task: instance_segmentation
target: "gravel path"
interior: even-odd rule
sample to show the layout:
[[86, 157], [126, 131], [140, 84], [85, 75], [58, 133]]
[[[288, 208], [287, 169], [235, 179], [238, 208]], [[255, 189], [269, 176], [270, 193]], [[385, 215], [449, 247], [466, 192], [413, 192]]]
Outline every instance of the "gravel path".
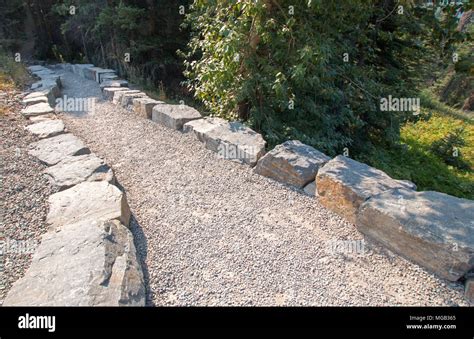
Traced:
[[48, 209], [47, 198], [56, 191], [41, 172], [46, 167], [27, 153], [29, 144], [38, 140], [24, 129], [28, 122], [19, 113], [21, 109], [20, 103], [22, 95], [20, 92], [12, 91], [8, 92], [0, 91], [0, 104], [8, 107], [5, 113], [0, 116], [0, 268], [0, 305], [2, 304], [7, 292], [15, 281], [23, 276], [30, 264], [32, 255], [42, 235], [46, 230], [47, 226], [45, 222]]
[[[466, 305], [462, 297], [462, 286], [439, 279], [424, 270], [375, 244], [365, 241], [365, 254], [331, 253], [329, 245], [335, 241], [350, 241], [364, 239], [355, 227], [321, 206], [316, 199], [257, 175], [248, 167], [220, 159], [191, 136], [167, 129], [107, 102], [99, 100], [95, 112], [84, 116], [64, 112], [62, 117], [68, 129], [85, 141], [92, 151], [105, 158], [108, 164], [112, 166], [121, 185], [125, 188], [134, 217], [132, 226], [138, 251], [144, 263], [149, 291], [148, 304], [156, 305]], [[63, 73], [64, 93], [69, 97], [100, 97], [100, 90], [95, 82], [82, 79], [71, 73]]]

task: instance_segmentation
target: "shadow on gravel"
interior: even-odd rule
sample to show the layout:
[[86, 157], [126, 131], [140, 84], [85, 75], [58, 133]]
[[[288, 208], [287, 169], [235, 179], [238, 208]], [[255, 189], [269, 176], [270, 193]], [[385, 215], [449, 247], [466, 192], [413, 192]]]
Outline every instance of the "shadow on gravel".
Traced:
[[[146, 262], [147, 257], [148, 249], [147, 239], [140, 224], [132, 212], [130, 220], [129, 228], [133, 235], [134, 245], [136, 249], [137, 254], [137, 258], [142, 268], [144, 278], [144, 282], [146, 291], [146, 306], [155, 306], [150, 295], [149, 273], [148, 268]], [[120, 189], [126, 196], [126, 192], [125, 188], [121, 185], [117, 179], [115, 179], [114, 185]]]
[[130, 229], [134, 237], [134, 244], [137, 251], [137, 256], [143, 271], [145, 287], [146, 291], [146, 306], [155, 306], [150, 295], [149, 273], [146, 261], [148, 249], [146, 236], [143, 232], [142, 228], [134, 214], [132, 214], [130, 221]]

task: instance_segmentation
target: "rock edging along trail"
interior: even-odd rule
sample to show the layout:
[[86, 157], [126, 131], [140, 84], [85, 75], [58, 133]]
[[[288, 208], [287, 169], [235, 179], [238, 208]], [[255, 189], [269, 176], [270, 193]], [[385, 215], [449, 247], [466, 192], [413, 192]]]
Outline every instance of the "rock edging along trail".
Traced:
[[[289, 141], [277, 146], [265, 155], [265, 142], [261, 136], [239, 122], [228, 122], [222, 119], [202, 117], [200, 113], [186, 105], [170, 105], [155, 101], [137, 90], [128, 92], [122, 83], [101, 86], [105, 98], [133, 110], [138, 114], [169, 128], [194, 133], [199, 141], [203, 142], [207, 148], [216, 152], [224, 158], [255, 166], [256, 173], [269, 177], [288, 185], [303, 189], [307, 192], [314, 191], [323, 205], [352, 222], [362, 233], [408, 259], [413, 261], [446, 279], [453, 281], [468, 277], [470, 271], [474, 269], [474, 202], [467, 199], [461, 199], [437, 192], [426, 192], [426, 194], [410, 194], [416, 191], [416, 185], [408, 181], [391, 179], [386, 173], [346, 157], [341, 156], [331, 159], [322, 153], [297, 141]], [[371, 220], [358, 215], [368, 211], [371, 207], [370, 201], [374, 201], [383, 192], [386, 199], [396, 201], [394, 210], [392, 205], [381, 212], [388, 220], [398, 219], [401, 223], [395, 233], [381, 218]], [[437, 230], [434, 236], [430, 225], [434, 223]], [[438, 217], [439, 211], [444, 211], [446, 218]], [[409, 226], [404, 220], [408, 218], [415, 224]], [[128, 95], [131, 99], [124, 104], [123, 97]], [[414, 207], [408, 214], [407, 204]], [[403, 195], [398, 189], [409, 190]], [[466, 283], [466, 296], [469, 296], [468, 287]]]
[[[60, 77], [42, 66], [31, 66], [30, 71], [44, 79], [31, 87], [40, 91], [29, 94], [24, 102], [28, 107], [21, 112], [25, 117], [38, 116], [48, 116], [41, 121], [28, 126], [27, 130], [42, 140], [30, 145], [30, 154], [49, 166], [45, 171], [53, 183], [61, 191], [49, 197], [49, 211], [46, 222], [51, 226], [47, 233], [43, 235], [40, 243], [34, 254], [31, 264], [25, 275], [13, 284], [4, 301], [4, 306], [144, 306], [146, 293], [142, 269], [137, 258], [132, 233], [128, 228], [131, 215], [125, 194], [115, 184], [115, 179], [112, 170], [103, 161], [95, 155], [76, 137], [65, 131], [63, 122], [50, 115], [55, 111], [51, 108], [48, 96], [58, 96]], [[40, 98], [44, 95], [47, 100], [39, 102], [45, 109], [37, 109], [35, 115], [30, 108], [39, 105], [33, 98]]]
[[[87, 65], [73, 65], [63, 64], [58, 67], [99, 83], [105, 98], [117, 105], [135, 112], [139, 115], [169, 128], [191, 133], [209, 149], [217, 153], [220, 157], [253, 166], [255, 172], [307, 192], [312, 190], [321, 204], [352, 222], [363, 234], [446, 279], [454, 281], [466, 276], [466, 297], [469, 293], [470, 279], [468, 273], [472, 268], [474, 243], [473, 232], [473, 201], [460, 199], [439, 193], [418, 194], [413, 183], [393, 179], [381, 171], [340, 155], [332, 159], [312, 148], [297, 141], [286, 142], [265, 155], [265, 142], [261, 136], [239, 122], [230, 122], [217, 118], [202, 117], [199, 112], [186, 105], [171, 105], [152, 100], [138, 90], [130, 90], [126, 81], [113, 77], [110, 71]], [[415, 214], [415, 224], [403, 221]], [[437, 223], [437, 230], [434, 234], [429, 226], [433, 222]], [[436, 217], [440, 211], [445, 211], [447, 218]], [[449, 216], [455, 216], [456, 222], [451, 226]], [[102, 73], [114, 78], [101, 78]], [[440, 261], [440, 254], [447, 258]], [[415, 208], [407, 208], [408, 204]], [[454, 232], [459, 238], [453, 237]]]

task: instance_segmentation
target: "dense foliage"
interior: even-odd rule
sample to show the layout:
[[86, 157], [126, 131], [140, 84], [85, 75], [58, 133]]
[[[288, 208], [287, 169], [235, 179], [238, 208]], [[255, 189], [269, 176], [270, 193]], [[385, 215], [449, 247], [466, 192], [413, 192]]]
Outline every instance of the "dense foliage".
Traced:
[[[433, 190], [464, 198], [474, 199], [474, 143], [474, 123], [466, 119], [449, 114], [445, 107], [437, 105], [436, 109], [422, 109], [423, 117], [417, 121], [404, 124], [401, 130], [401, 143], [399, 147], [385, 148], [378, 148], [366, 154], [362, 155], [360, 160], [384, 171], [394, 178], [410, 180], [416, 183], [418, 190]], [[454, 157], [452, 152], [457, 150], [458, 156]], [[472, 170], [465, 170], [463, 166], [469, 166]], [[462, 168], [455, 167], [460, 164]]]
[[[179, 27], [184, 17], [179, 12], [179, 5], [186, 5], [186, 1], [171, 0], [145, 1], [136, 0], [118, 1], [78, 1], [66, 0], [53, 8], [58, 13], [62, 13], [65, 21], [62, 27], [63, 34], [74, 43], [75, 47], [81, 46], [81, 50], [84, 54], [84, 59], [93, 63], [111, 67], [137, 81], [144, 81], [151, 85], [157, 86], [160, 82], [164, 82], [170, 87], [177, 89], [182, 78], [182, 71], [175, 51], [187, 43], [187, 33], [180, 31]], [[74, 4], [78, 4], [76, 15], [70, 15], [67, 10]]]
[[[473, 0], [451, 6], [447, 1], [434, 1], [447, 6], [435, 8], [422, 6], [423, 0], [85, 0], [8, 0], [0, 3], [0, 81], [8, 86], [25, 83], [26, 72], [12, 57], [20, 51], [23, 59], [35, 59], [57, 62], [90, 63], [118, 70], [120, 75], [141, 85], [149, 95], [164, 100], [190, 102], [193, 95], [197, 100], [191, 104], [204, 113], [243, 121], [264, 135], [270, 147], [289, 139], [298, 139], [331, 155], [342, 153], [381, 169], [395, 178], [413, 180], [421, 190], [436, 190], [462, 197], [474, 198], [474, 125], [472, 121], [473, 93], [473, 44], [471, 38], [473, 26], [464, 15], [464, 28], [460, 29], [459, 12], [468, 10]], [[421, 113], [381, 110], [380, 98], [422, 98]]]
[[[177, 95], [181, 95], [180, 83], [184, 80], [182, 62], [175, 52], [187, 44], [188, 32], [180, 29], [184, 16], [179, 10], [188, 5], [187, 1], [175, 0], [13, 0], [1, 8], [2, 30], [4, 41], [11, 41], [7, 47], [16, 52], [20, 49], [19, 43], [29, 32], [35, 41], [32, 57], [42, 60], [56, 60], [68, 62], [88, 62], [104, 67], [116, 68], [121, 75], [141, 83], [156, 87], [163, 85]], [[26, 19], [31, 18], [30, 25]]]
[[407, 117], [406, 112], [389, 112], [380, 110], [380, 99], [388, 96], [410, 98], [416, 96], [415, 88], [430, 69], [430, 62], [449, 58], [452, 43], [461, 37], [461, 33], [452, 31], [456, 6], [446, 8], [442, 19], [436, 18], [433, 11], [413, 5], [411, 1], [380, 0], [288, 1], [284, 0], [238, 1], [225, 0], [219, 1], [196, 0], [187, 20], [194, 33], [189, 45], [186, 62], [189, 86], [213, 114], [228, 118], [245, 120], [254, 128], [264, 133], [270, 145], [294, 138], [331, 154], [342, 152], [345, 147], [355, 154], [370, 150], [373, 145], [388, 147], [399, 141], [399, 126]]
[[18, 48], [18, 41], [22, 38], [24, 38], [23, 30], [24, 12], [23, 7], [24, 5], [22, 0], [9, 0], [0, 2], [0, 47], [3, 47], [5, 49], [13, 49]]

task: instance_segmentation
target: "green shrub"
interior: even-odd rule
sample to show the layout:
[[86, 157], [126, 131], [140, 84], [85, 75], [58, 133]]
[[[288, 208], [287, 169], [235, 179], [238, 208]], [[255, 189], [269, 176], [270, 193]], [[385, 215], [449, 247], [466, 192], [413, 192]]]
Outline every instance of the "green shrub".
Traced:
[[19, 62], [16, 62], [12, 55], [4, 51], [0, 50], [0, 90], [5, 90], [17, 87], [21, 88], [30, 82], [30, 77], [23, 63]]
[[[407, 118], [404, 112], [388, 112], [380, 110], [380, 98], [393, 97], [416, 97], [415, 87], [427, 70], [422, 65], [430, 64], [432, 58], [446, 57], [456, 34], [451, 38], [453, 9], [446, 9], [448, 25], [434, 19], [433, 13], [411, 5], [411, 1], [361, 0], [310, 1], [296, 2], [288, 0], [276, 1], [212, 1], [196, 0], [187, 20], [194, 33], [190, 42], [185, 64], [189, 87], [213, 114], [226, 118], [243, 120], [262, 133], [271, 146], [288, 139], [298, 139], [332, 155], [341, 152], [344, 147], [349, 147], [352, 153], [360, 153], [375, 145], [386, 147], [399, 141], [399, 125]], [[439, 40], [448, 41], [443, 46], [443, 53], [435, 53]], [[404, 14], [397, 14], [398, 5], [404, 5]], [[444, 29], [447, 34], [437, 34]]]

